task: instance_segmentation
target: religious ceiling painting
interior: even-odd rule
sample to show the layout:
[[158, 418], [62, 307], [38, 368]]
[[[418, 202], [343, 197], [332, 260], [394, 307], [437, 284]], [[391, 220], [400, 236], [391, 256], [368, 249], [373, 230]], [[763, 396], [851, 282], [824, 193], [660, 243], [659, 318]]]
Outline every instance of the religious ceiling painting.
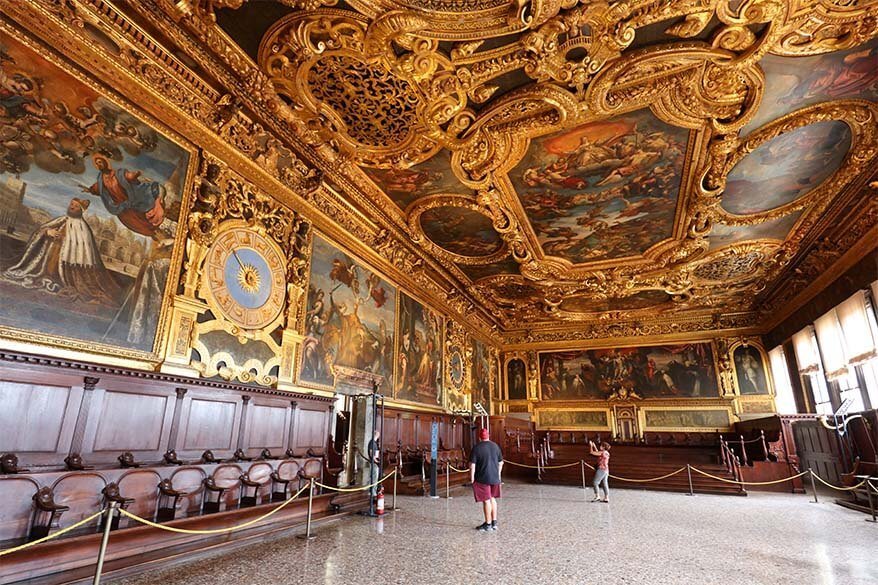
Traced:
[[104, 344], [147, 353], [156, 350], [166, 287], [172, 268], [172, 257], [191, 154], [156, 129], [6, 35], [0, 39], [0, 271], [0, 325], [59, 338], [58, 343], [94, 351]]
[[420, 224], [425, 234], [434, 244], [455, 255], [469, 257], [486, 257], [496, 253], [504, 246], [500, 236], [494, 229], [490, 218], [472, 209], [448, 205], [449, 206], [432, 207], [419, 215]]
[[404, 293], [400, 293], [399, 311], [398, 344], [396, 356], [396, 381], [394, 396], [397, 400], [413, 402], [434, 406], [443, 406], [443, 361], [442, 357], [443, 337], [443, 318], [435, 311], [410, 297]]
[[728, 409], [661, 410], [644, 409], [645, 427], [649, 430], [655, 430], [664, 429], [668, 430], [679, 429], [727, 429], [731, 424]]
[[575, 264], [637, 255], [672, 235], [688, 135], [688, 130], [667, 125], [645, 109], [606, 121], [588, 123], [562, 132], [533, 140], [526, 155], [510, 175], [524, 209], [545, 254], [563, 258]]
[[560, 410], [540, 409], [536, 411], [537, 417], [537, 427], [543, 429], [607, 429], [609, 426], [608, 411], [604, 410], [578, 410], [570, 409]]
[[768, 376], [764, 356], [756, 346], [740, 344], [733, 350], [733, 361], [738, 390], [741, 395], [759, 395], [769, 394]]
[[827, 101], [855, 98], [878, 100], [878, 39], [849, 50], [802, 57], [785, 57], [769, 54], [759, 62], [765, 75], [764, 95], [755, 116], [741, 132], [742, 136], [765, 124], [803, 107]]
[[404, 211], [411, 204], [421, 197], [436, 194], [456, 194], [469, 195], [472, 190], [463, 185], [454, 175], [450, 167], [450, 160], [451, 156], [448, 151], [442, 150], [427, 161], [408, 168], [398, 168], [394, 167], [385, 169], [367, 168], [363, 169], [370, 178], [383, 190], [400, 209]]
[[393, 354], [395, 330], [396, 288], [318, 235], [313, 241], [310, 278], [305, 323], [305, 336], [301, 352], [302, 356], [299, 378], [301, 382], [330, 387], [334, 382], [334, 366], [340, 366], [373, 373], [384, 377], [385, 388], [393, 388]]
[[471, 281], [475, 282], [481, 279], [499, 275], [517, 275], [519, 272], [519, 265], [512, 257], [507, 257], [502, 260], [489, 264], [467, 265], [469, 264], [458, 264], [458, 266]]
[[540, 386], [542, 400], [564, 400], [717, 397], [719, 393], [713, 352], [710, 342], [672, 345], [540, 353]]
[[519, 358], [515, 358], [508, 361], [506, 365], [507, 400], [523, 400], [527, 399], [527, 369], [524, 361]]
[[784, 241], [803, 214], [800, 210], [783, 216], [779, 218], [751, 225], [734, 226], [718, 223], [714, 224], [708, 238], [710, 252], [730, 245], [751, 240], [762, 240], [767, 239]]
[[735, 215], [747, 215], [768, 211], [792, 202], [816, 187], [838, 170], [851, 145], [851, 131], [846, 123], [839, 121], [823, 121], [798, 128], [780, 135], [762, 144], [754, 151], [743, 158], [728, 174], [722, 200], [722, 208]]
[[492, 372], [491, 358], [488, 347], [482, 342], [472, 336], [471, 341], [472, 364], [471, 377], [471, 391], [473, 403], [481, 403], [485, 410], [490, 412], [492, 379], [493, 381]]

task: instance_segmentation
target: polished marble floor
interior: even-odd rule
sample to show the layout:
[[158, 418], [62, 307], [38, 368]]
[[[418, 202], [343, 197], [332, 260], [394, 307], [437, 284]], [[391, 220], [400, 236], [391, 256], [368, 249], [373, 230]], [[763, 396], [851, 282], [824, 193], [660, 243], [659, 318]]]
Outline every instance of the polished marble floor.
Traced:
[[484, 534], [473, 530], [481, 521], [481, 512], [467, 491], [457, 489], [452, 500], [400, 497], [400, 510], [380, 520], [357, 516], [318, 526], [315, 540], [308, 542], [290, 536], [216, 555], [120, 581], [129, 585], [201, 585], [214, 582], [232, 585], [468, 584], [587, 585], [783, 585], [788, 584], [855, 585], [878, 584], [878, 525], [863, 521], [867, 516], [835, 505], [825, 496], [815, 505], [804, 495], [753, 493], [747, 498], [614, 490], [612, 504], [590, 503], [581, 488], [506, 484], [500, 510], [500, 531]]

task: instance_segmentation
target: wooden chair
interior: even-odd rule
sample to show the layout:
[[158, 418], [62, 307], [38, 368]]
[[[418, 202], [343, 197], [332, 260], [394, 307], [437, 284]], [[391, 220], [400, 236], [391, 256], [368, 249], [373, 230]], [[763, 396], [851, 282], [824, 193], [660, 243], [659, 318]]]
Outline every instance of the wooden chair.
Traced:
[[271, 501], [284, 501], [289, 498], [290, 492], [290, 485], [294, 480], [300, 484], [300, 472], [301, 468], [298, 462], [294, 460], [285, 460], [280, 464], [276, 470], [271, 473], [270, 477], [272, 481], [271, 494]]
[[269, 484], [273, 470], [272, 466], [268, 463], [264, 462], [257, 462], [250, 467], [247, 471], [239, 476], [241, 483], [241, 491], [239, 501], [239, 508], [252, 507], [258, 504], [260, 489]]
[[49, 487], [42, 487], [33, 495], [34, 511], [28, 536], [28, 542], [40, 539], [48, 535], [52, 528], [58, 527], [61, 515], [65, 512], [69, 510], [68, 506], [60, 505], [55, 502], [53, 490]]

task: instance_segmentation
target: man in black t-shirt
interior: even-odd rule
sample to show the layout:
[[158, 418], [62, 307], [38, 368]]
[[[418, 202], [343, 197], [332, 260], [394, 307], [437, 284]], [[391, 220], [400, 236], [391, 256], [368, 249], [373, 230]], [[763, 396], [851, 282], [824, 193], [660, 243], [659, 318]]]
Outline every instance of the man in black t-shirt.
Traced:
[[[380, 431], [375, 430], [372, 438], [368, 444], [367, 451], [370, 467], [370, 472], [369, 483], [374, 484], [377, 482], [380, 476], [380, 458], [381, 454], [380, 441]], [[374, 486], [370, 488], [370, 495], [376, 495], [378, 490], [378, 486]]]
[[489, 430], [483, 427], [479, 432], [479, 443], [473, 447], [470, 457], [470, 480], [472, 484], [475, 500], [482, 503], [485, 522], [476, 528], [480, 531], [497, 531], [497, 499], [501, 497], [500, 489], [503, 460], [502, 452], [497, 444], [489, 440]]

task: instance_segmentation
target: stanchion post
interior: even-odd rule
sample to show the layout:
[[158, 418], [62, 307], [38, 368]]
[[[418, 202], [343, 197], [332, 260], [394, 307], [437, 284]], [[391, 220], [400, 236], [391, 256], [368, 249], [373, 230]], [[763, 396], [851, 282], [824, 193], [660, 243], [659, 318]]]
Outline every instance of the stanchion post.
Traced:
[[872, 485], [870, 481], [870, 477], [867, 476], [865, 486], [866, 484], [866, 490], [870, 511], [871, 516], [871, 520], [867, 518], [866, 521], [876, 523], [876, 512], [873, 501], [872, 496]]
[[450, 499], [451, 498], [450, 493], [450, 465], [447, 461], [446, 464], [446, 499]]
[[811, 467], [809, 467], [808, 470], [810, 477], [813, 495], [814, 499], [812, 503], [819, 503], [818, 500], [816, 489], [816, 485], [814, 479], [814, 473]]
[[581, 460], [580, 463], [581, 470], [582, 488], [584, 490], [586, 490], [585, 469], [585, 464], [584, 460]]
[[393, 480], [393, 499], [391, 507], [391, 510], [395, 511], [400, 509], [396, 507], [397, 491], [397, 478], [399, 474], [400, 468], [398, 464], [394, 473]]
[[314, 479], [312, 476], [309, 480], [309, 489], [308, 504], [306, 526], [306, 533], [303, 535], [298, 535], [299, 538], [310, 540], [315, 538], [315, 535], [311, 535], [311, 529], [313, 505], [313, 497]]
[[108, 505], [104, 522], [104, 528], [96, 565], [95, 573], [93, 581], [93, 585], [99, 585], [101, 580], [101, 575], [113, 519], [118, 503], [112, 500]]
[[687, 463], [686, 467], [687, 471], [688, 482], [689, 488], [689, 493], [686, 495], [693, 496], [694, 496], [693, 484], [692, 479], [691, 472], [691, 468], [690, 464]]

